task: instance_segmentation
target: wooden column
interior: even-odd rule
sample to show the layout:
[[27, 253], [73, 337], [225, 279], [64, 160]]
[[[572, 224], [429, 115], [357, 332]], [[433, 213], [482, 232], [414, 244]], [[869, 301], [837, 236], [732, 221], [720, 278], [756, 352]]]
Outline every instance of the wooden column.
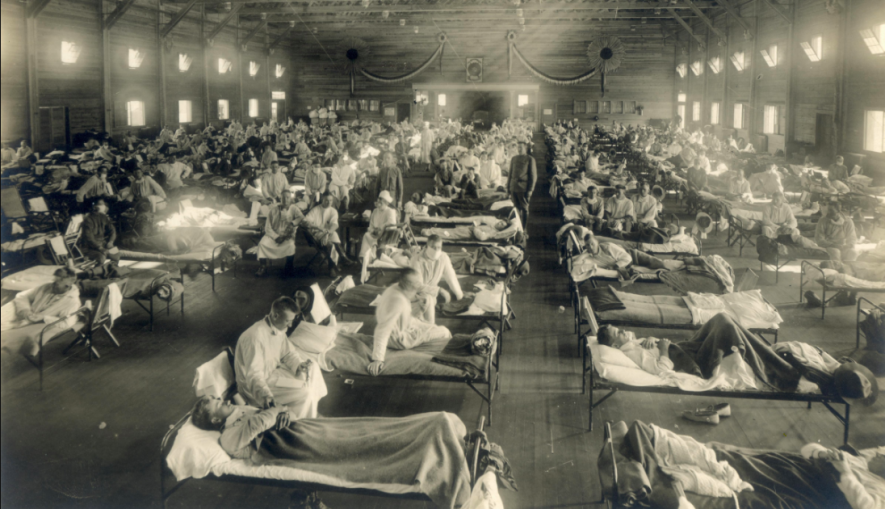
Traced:
[[248, 116], [248, 105], [244, 104], [243, 85], [243, 76], [242, 55], [240, 41], [240, 18], [237, 14], [236, 21], [236, 31], [234, 57], [236, 61], [238, 72], [238, 91], [240, 115], [239, 119], [242, 124]]
[[[272, 87], [271, 78], [273, 73], [271, 72], [270, 53], [269, 47], [270, 43], [269, 36], [269, 28], [267, 24], [265, 24], [264, 45], [265, 61], [266, 89], [267, 87], [268, 108], [269, 116], [268, 123], [270, 122], [273, 104], [272, 93], [273, 88]], [[280, 115], [279, 109], [277, 113], [279, 119]]]
[[794, 67], [794, 56], [797, 45], [794, 28], [798, 19], [798, 9], [796, 5], [791, 6], [792, 12], [792, 22], [789, 23], [788, 32], [788, 45], [787, 50], [784, 56], [787, 73], [786, 82], [785, 107], [786, 109], [785, 113], [786, 121], [784, 142], [785, 146], [785, 154], [788, 159], [791, 154], [791, 143], [793, 140], [795, 131], [794, 108], [792, 99]]
[[40, 137], [39, 106], [40, 102], [39, 95], [39, 87], [37, 71], [38, 67], [37, 28], [37, 18], [28, 16], [25, 12], [26, 30], [27, 72], [28, 80], [28, 101], [30, 121], [30, 142], [32, 149], [37, 150], [36, 144]]
[[[102, 23], [102, 101], [104, 113], [104, 131], [109, 133], [113, 130], [114, 120], [113, 99], [111, 77], [111, 68], [110, 31], [113, 25], [112, 23]], [[100, 3], [103, 12], [104, 1]], [[102, 19], [104, 19], [104, 15], [102, 11]], [[116, 15], [115, 19], [120, 19]]]
[[[719, 115], [719, 121], [720, 133], [724, 133], [726, 126], [726, 113], [728, 110], [728, 82], [731, 65], [729, 65], [730, 47], [730, 42], [731, 38], [730, 37], [726, 39], [724, 54], [722, 60], [723, 71], [722, 82], [722, 94], [720, 102]], [[730, 34], [729, 21], [729, 17], [727, 15], [725, 21], [725, 30], [726, 34]]]
[[848, 43], [848, 32], [847, 28], [851, 9], [851, 0], [845, 0], [840, 19], [837, 54], [837, 61], [835, 85], [835, 106], [834, 125], [835, 140], [834, 147], [836, 154], [842, 153], [844, 149], [845, 134], [847, 130], [847, 118], [848, 96], [845, 92], [845, 85], [848, 73], [847, 56], [846, 47]]
[[165, 38], [160, 31], [163, 24], [163, 13], [161, 9], [161, 0], [157, 0], [157, 40], [159, 57], [158, 62], [159, 67], [158, 71], [159, 103], [159, 118], [160, 130], [168, 123], [167, 113], [166, 74], [166, 57]]
[[208, 127], [210, 124], [210, 106], [209, 83], [208, 46], [205, 38], [206, 22], [206, 14], [205, 3], [201, 7], [200, 39], [201, 43], [201, 53], [203, 68], [203, 81], [202, 86], [203, 106], [203, 116], [204, 126]]
[[[708, 89], [710, 72], [712, 73], [707, 63], [710, 58], [710, 30], [707, 30], [705, 38], [706, 42], [704, 62], [701, 64], [706, 68], [704, 72], [704, 79], [703, 98], [701, 102], [701, 107], [699, 113], [699, 119], [701, 126], [705, 125], [706, 120], [704, 120], [710, 116], [705, 117], [705, 113], [708, 109], [709, 94]], [[718, 45], [718, 40], [714, 44]], [[712, 25], [713, 21], [714, 20], [710, 20]]]
[[[749, 99], [751, 107], [750, 112], [750, 119], [748, 129], [748, 143], [751, 143], [757, 131], [757, 125], [759, 106], [757, 103], [756, 92], [757, 87], [756, 82], [757, 61], [759, 60], [758, 45], [758, 37], [753, 37], [753, 49], [751, 59], [751, 65], [749, 78], [750, 80], [750, 95]], [[752, 4], [754, 12], [753, 21], [753, 33], [758, 33], [758, 0], [753, 0]]]

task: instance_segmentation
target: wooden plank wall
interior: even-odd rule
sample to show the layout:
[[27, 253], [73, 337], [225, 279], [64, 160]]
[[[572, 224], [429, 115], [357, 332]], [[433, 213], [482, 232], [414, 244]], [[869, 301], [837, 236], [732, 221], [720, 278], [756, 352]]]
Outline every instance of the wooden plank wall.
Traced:
[[[268, 60], [265, 50], [268, 38], [263, 32], [253, 40], [246, 55], [240, 58], [237, 43], [237, 27], [234, 21], [216, 37], [214, 46], [204, 50], [201, 34], [212, 30], [225, 13], [208, 13], [204, 28], [199, 5], [195, 7], [173, 30], [164, 43], [160, 43], [159, 32], [175, 14], [179, 6], [165, 7], [159, 13], [157, 0], [138, 0], [110, 31], [110, 49], [108, 62], [103, 62], [101, 19], [116, 8], [116, 2], [94, 0], [53, 0], [37, 19], [37, 73], [39, 88], [39, 106], [65, 106], [69, 107], [71, 134], [91, 129], [104, 130], [117, 134], [128, 130], [126, 103], [131, 100], [144, 100], [146, 108], [146, 133], [155, 132], [160, 128], [162, 91], [166, 91], [165, 116], [169, 127], [178, 127], [178, 100], [191, 100], [193, 125], [201, 129], [207, 119], [218, 125], [217, 100], [226, 98], [230, 103], [230, 119], [237, 119], [248, 112], [241, 103], [239, 70], [244, 73], [242, 99], [259, 98], [261, 120], [270, 118], [270, 90], [288, 91], [292, 67], [287, 42], [283, 43]], [[29, 137], [26, 31], [22, 3], [3, 0], [2, 5], [2, 141], [10, 141]], [[62, 41], [77, 42], [83, 49], [76, 64], [61, 64], [60, 53]], [[112, 125], [104, 126], [103, 72], [106, 64], [110, 72], [111, 94], [107, 101], [111, 112]], [[128, 63], [129, 47], [146, 53], [142, 65], [136, 69], [130, 69]], [[187, 73], [178, 70], [178, 53], [187, 53], [194, 61]], [[229, 73], [220, 76], [217, 62], [219, 57], [224, 57], [235, 63]], [[251, 59], [261, 63], [260, 74], [254, 78], [248, 77], [248, 63]], [[289, 69], [282, 79], [274, 78], [272, 71], [277, 62]], [[160, 48], [165, 52], [165, 84], [160, 83]], [[208, 56], [208, 73], [204, 71], [203, 51]], [[250, 27], [241, 27], [239, 36], [244, 37]], [[287, 111], [279, 111], [283, 119]]]
[[[549, 75], [560, 77], [574, 76], [590, 69], [586, 53], [588, 44], [598, 35], [621, 35], [626, 48], [626, 55], [619, 69], [607, 77], [606, 100], [635, 102], [645, 107], [643, 117], [633, 113], [600, 115], [600, 122], [615, 120], [636, 124], [655, 118], [668, 118], [672, 110], [673, 58], [673, 40], [663, 41], [659, 27], [637, 27], [637, 32], [618, 33], [610, 30], [563, 28], [553, 35], [546, 29], [532, 28], [518, 32], [517, 46], [527, 60]], [[574, 100], [603, 101], [598, 75], [576, 86], [554, 86], [537, 79], [514, 57], [512, 75], [508, 76], [506, 28], [483, 31], [468, 28], [458, 29], [445, 28], [449, 41], [441, 60], [433, 63], [430, 69], [410, 81], [389, 85], [378, 83], [357, 75], [354, 98], [379, 100], [383, 103], [412, 102], [412, 85], [424, 83], [466, 83], [464, 58], [483, 57], [483, 83], [540, 84], [539, 102], [542, 108], [552, 108], [557, 118], [576, 119], [591, 123], [595, 113], [575, 115], [572, 108]], [[322, 34], [318, 35], [319, 42], [302, 33], [294, 57], [298, 68], [297, 83], [293, 86], [294, 112], [298, 115], [305, 115], [328, 99], [347, 100], [350, 96], [344, 53], [347, 45]], [[436, 32], [415, 34], [405, 30], [400, 33], [374, 34], [369, 42], [368, 54], [360, 57], [359, 64], [376, 74], [391, 76], [404, 74], [425, 60], [437, 47]], [[341, 118], [364, 118], [384, 120], [383, 112], [337, 112]], [[432, 99], [423, 116], [425, 120], [439, 112]], [[555, 118], [543, 118], [543, 122], [551, 122]]]
[[29, 134], [29, 116], [27, 96], [28, 92], [26, 39], [24, 14], [25, 5], [18, 2], [3, 2], [0, 6], [0, 61], [3, 65], [0, 69], [0, 137], [3, 141], [16, 142], [20, 139], [27, 138]]
[[[795, 43], [791, 45], [789, 24], [759, 0], [748, 0], [739, 5], [742, 18], [756, 27], [754, 39], [744, 39], [741, 25], [721, 11], [712, 18], [715, 26], [728, 34], [727, 52], [716, 46], [717, 37], [699, 20], [692, 21], [693, 30], [709, 41], [705, 52], [683, 29], [677, 33], [678, 47], [689, 47], [687, 56], [677, 51], [676, 63], [707, 59], [721, 52], [724, 69], [718, 77], [707, 66], [703, 77], [695, 78], [690, 70], [684, 79], [676, 78], [676, 92], [686, 92], [687, 126], [695, 127], [709, 124], [710, 103], [721, 100], [721, 133], [732, 133], [750, 140], [763, 133], [763, 110], [765, 105], [787, 105], [787, 121], [793, 123], [792, 139], [786, 140], [787, 133], [767, 135], [769, 153], [786, 147], [791, 152], [803, 147], [810, 153], [815, 153], [817, 114], [832, 114], [839, 143], [837, 151], [844, 154], [850, 163], [857, 161], [857, 155], [864, 155], [865, 171], [875, 178], [885, 176], [885, 155], [863, 151], [864, 109], [885, 108], [885, 57], [876, 57], [869, 52], [858, 34], [859, 30], [885, 23], [885, 11], [880, 0], [849, 0], [847, 9], [838, 14], [828, 14], [824, 0], [804, 0], [799, 3], [793, 30]], [[844, 90], [844, 125], [837, 115], [837, 88], [843, 60], [839, 58], [840, 24], [847, 15]], [[816, 35], [823, 35], [823, 60], [812, 63], [799, 45]], [[748, 129], [733, 130], [733, 112], [735, 102], [748, 102]], [[778, 66], [769, 68], [760, 54], [772, 44], [778, 44]], [[736, 70], [728, 57], [738, 51], [744, 51], [748, 58], [748, 68], [741, 73]], [[703, 101], [702, 122], [690, 123], [692, 101]], [[830, 160], [821, 155], [821, 164], [830, 164]], [[780, 4], [790, 15], [789, 6]], [[676, 113], [676, 102], [671, 115]]]

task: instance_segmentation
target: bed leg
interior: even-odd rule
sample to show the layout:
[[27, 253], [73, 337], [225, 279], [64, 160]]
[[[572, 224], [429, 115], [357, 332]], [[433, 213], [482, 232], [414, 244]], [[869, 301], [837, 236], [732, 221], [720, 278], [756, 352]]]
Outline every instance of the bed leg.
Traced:
[[[586, 348], [581, 350], [582, 354], [582, 390], [581, 394], [586, 394], [586, 378], [587, 374], [586, 363]], [[580, 345], [580, 340], [579, 343]]]
[[826, 288], [825, 284], [826, 282], [825, 280], [823, 281], [822, 290], [821, 319], [823, 320], [825, 316], [825, 311], [827, 302], [826, 299]]
[[812, 402], [810, 401], [808, 401], [807, 408], [808, 409], [810, 410], [812, 407]]
[[153, 332], [154, 328], [153, 329], [154, 323], [154, 297], [152, 293], [150, 296], [149, 313], [150, 331]]
[[589, 392], [589, 431], [593, 432], [593, 414], [594, 404], [593, 391], [593, 387], [591, 386], [588, 392]]
[[845, 406], [844, 430], [843, 441], [843, 445], [847, 445], [849, 440], [850, 418], [850, 404], [846, 403]]

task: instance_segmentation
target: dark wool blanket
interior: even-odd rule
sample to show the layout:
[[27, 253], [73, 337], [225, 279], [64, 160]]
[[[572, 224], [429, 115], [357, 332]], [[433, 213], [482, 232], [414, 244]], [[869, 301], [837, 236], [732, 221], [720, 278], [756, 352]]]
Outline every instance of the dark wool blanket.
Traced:
[[464, 443], [466, 428], [457, 416], [443, 412], [420, 414], [397, 418], [366, 418], [302, 419], [279, 431], [265, 431], [255, 442], [257, 449], [251, 457], [256, 464], [288, 466], [356, 483], [415, 485], [438, 506], [453, 509], [464, 504], [470, 496], [470, 478]]

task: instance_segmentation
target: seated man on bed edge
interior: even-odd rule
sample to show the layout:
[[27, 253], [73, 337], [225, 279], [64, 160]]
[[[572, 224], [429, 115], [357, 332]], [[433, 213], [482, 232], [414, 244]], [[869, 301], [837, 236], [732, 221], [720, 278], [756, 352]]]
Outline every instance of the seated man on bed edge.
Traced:
[[771, 346], [746, 329], [725, 313], [719, 313], [709, 320], [691, 339], [677, 343], [655, 338], [637, 339], [634, 333], [609, 325], [601, 326], [597, 333], [598, 344], [620, 350], [636, 363], [639, 368], [654, 375], [663, 376], [669, 371], [687, 373], [706, 379], [724, 375], [738, 380], [741, 374], [735, 364], [723, 361], [733, 353], [739, 354], [744, 363], [765, 384], [781, 391], [807, 390], [810, 381], [817, 384], [822, 393], [850, 399], [861, 399], [867, 405], [873, 404], [878, 394], [878, 382], [870, 370], [850, 359], [837, 360], [818, 348], [802, 342], [781, 342]]

